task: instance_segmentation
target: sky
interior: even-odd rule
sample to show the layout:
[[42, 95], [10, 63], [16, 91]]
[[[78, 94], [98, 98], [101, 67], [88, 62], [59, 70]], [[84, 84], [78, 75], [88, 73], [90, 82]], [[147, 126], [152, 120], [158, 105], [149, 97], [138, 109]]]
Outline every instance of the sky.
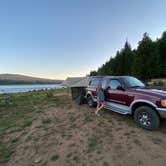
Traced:
[[132, 48], [136, 48], [144, 33], [147, 32], [153, 40], [161, 36], [162, 32], [166, 30], [166, 0], [0, 0], [0, 73], [8, 73], [23, 74], [38, 77], [57, 79], [64, 79], [69, 76], [83, 76], [87, 74], [92, 70], [96, 70], [100, 66], [112, 57], [114, 57], [117, 51], [123, 47], [126, 40], [131, 44]]

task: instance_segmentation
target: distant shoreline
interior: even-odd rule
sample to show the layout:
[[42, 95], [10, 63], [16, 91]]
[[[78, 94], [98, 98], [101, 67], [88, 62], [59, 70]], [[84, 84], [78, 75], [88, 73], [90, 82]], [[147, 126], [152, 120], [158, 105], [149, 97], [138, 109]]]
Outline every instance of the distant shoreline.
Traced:
[[56, 89], [62, 88], [61, 84], [27, 84], [29, 85], [22, 84], [18, 84], [16, 85], [0, 85], [0, 94], [16, 93], [23, 92], [37, 91], [41, 90]]
[[1, 84], [0, 82], [0, 86], [3, 86], [8, 85], [6, 86], [13, 85], [48, 85], [48, 84], [52, 85], [56, 84], [60, 85], [62, 83], [17, 83], [5, 84]]
[[63, 82], [61, 81], [52, 81], [54, 82], [48, 81], [49, 82], [41, 81], [24, 81], [10, 80], [0, 80], [0, 85], [33, 85], [37, 84], [35, 85], [39, 84], [37, 85], [41, 84], [39, 85], [50, 84], [60, 84]]

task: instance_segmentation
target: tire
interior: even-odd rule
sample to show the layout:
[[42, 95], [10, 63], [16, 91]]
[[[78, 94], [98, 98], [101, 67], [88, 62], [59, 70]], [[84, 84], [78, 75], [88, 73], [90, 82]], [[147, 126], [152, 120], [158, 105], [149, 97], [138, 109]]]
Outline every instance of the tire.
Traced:
[[92, 108], [96, 106], [96, 104], [93, 100], [91, 96], [90, 95], [87, 99], [88, 106]]
[[139, 126], [145, 129], [150, 130], [154, 130], [158, 128], [160, 124], [160, 119], [158, 115], [153, 108], [146, 106], [142, 106], [140, 107], [139, 107], [135, 110], [134, 115], [134, 119]]

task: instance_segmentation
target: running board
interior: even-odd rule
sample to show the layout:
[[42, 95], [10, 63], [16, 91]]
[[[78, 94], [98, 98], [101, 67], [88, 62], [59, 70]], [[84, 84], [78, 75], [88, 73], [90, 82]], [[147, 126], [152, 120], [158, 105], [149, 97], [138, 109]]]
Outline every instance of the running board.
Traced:
[[105, 108], [112, 111], [122, 114], [126, 114], [124, 115], [128, 114], [131, 114], [131, 111], [129, 107], [124, 105], [119, 104], [110, 102], [106, 102], [104, 108]]

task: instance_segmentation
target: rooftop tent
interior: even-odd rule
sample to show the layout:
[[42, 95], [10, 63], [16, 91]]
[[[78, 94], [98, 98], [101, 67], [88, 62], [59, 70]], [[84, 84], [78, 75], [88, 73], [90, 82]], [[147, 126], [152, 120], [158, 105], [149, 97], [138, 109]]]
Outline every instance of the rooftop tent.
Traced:
[[70, 86], [73, 87], [82, 87], [86, 88], [88, 85], [88, 83], [89, 77], [84, 77], [77, 82]]
[[62, 85], [65, 86], [69, 87], [82, 79], [82, 77], [69, 77], [64, 81], [63, 81]]

